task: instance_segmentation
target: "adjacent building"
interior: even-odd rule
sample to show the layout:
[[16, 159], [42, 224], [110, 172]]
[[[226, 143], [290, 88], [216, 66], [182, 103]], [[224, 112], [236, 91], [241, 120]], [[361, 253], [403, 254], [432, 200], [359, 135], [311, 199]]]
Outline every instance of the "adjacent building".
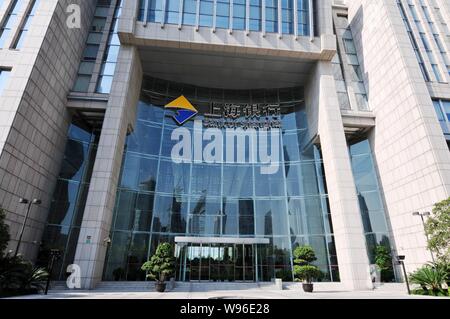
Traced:
[[[180, 281], [268, 281], [276, 277], [292, 282], [293, 249], [301, 244], [313, 246], [324, 281], [339, 282], [349, 290], [371, 289], [376, 248], [381, 245], [392, 251], [394, 272], [388, 280], [403, 280], [395, 259], [402, 254], [409, 272], [431, 260], [421, 219], [412, 213], [431, 211], [433, 204], [450, 196], [450, 158], [448, 144], [450, 137], [450, 4], [445, 0], [78, 0], [0, 0], [0, 204], [6, 212], [11, 232], [10, 247], [45, 266], [53, 249], [63, 252], [52, 275], [57, 281], [66, 279], [68, 264], [80, 265], [83, 288], [94, 288], [101, 281], [119, 280], [136, 281], [146, 279], [139, 267], [154, 253], [159, 242], [173, 243], [177, 262], [176, 279]], [[19, 198], [42, 200], [40, 205], [31, 204], [29, 214]], [[26, 219], [25, 232], [19, 243], [20, 230]]]

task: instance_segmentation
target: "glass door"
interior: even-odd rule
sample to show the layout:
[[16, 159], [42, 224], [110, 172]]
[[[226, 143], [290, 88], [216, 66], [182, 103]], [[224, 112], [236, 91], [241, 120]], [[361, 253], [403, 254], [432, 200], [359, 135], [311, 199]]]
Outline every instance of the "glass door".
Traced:
[[256, 260], [255, 245], [249, 244], [223, 244], [219, 243], [209, 244], [203, 244], [187, 243], [176, 246], [177, 271], [176, 280], [184, 281], [233, 282], [233, 281], [252, 282], [256, 281]]
[[255, 271], [254, 250], [254, 245], [243, 245], [244, 259], [244, 281], [248, 281], [252, 282], [255, 281]]

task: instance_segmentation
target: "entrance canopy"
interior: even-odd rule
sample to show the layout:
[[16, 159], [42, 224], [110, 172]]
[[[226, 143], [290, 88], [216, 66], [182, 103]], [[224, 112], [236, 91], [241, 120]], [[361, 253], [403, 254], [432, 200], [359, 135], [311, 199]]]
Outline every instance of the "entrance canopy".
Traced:
[[270, 242], [268, 238], [246, 238], [224, 237], [183, 237], [175, 237], [175, 243], [180, 243], [203, 244], [244, 244], [248, 245], [255, 244], [269, 244]]

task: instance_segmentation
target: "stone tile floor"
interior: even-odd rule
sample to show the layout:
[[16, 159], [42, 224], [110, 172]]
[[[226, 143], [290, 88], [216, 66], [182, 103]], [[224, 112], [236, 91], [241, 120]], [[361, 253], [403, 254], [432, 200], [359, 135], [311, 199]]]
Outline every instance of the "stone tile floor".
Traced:
[[150, 290], [139, 288], [135, 289], [123, 288], [118, 287], [114, 289], [80, 290], [68, 291], [70, 290], [51, 290], [48, 295], [39, 295], [15, 297], [21, 299], [231, 299], [336, 299], [428, 299], [432, 297], [408, 295], [401, 285], [385, 286], [379, 289], [363, 291], [343, 291], [339, 286], [322, 288], [319, 286], [316, 292], [308, 294], [303, 292], [300, 285], [290, 286], [283, 290], [276, 290], [270, 287], [244, 286], [237, 288], [236, 285], [232, 286], [222, 286], [203, 284], [196, 285], [185, 285], [177, 286], [174, 290], [163, 293], [158, 293]]

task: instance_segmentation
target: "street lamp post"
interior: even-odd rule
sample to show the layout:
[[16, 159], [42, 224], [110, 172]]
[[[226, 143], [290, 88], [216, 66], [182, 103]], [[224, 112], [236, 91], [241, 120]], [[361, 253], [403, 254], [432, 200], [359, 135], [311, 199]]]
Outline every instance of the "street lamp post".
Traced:
[[401, 255], [397, 256], [398, 263], [402, 266], [403, 274], [404, 274], [405, 282], [407, 287], [408, 295], [412, 294], [411, 293], [409, 283], [408, 277], [406, 271], [406, 269], [404, 263], [405, 256], [404, 255]]
[[51, 259], [48, 267], [49, 269], [48, 274], [45, 291], [44, 294], [47, 295], [48, 293], [49, 288], [53, 270], [56, 259], [57, 261], [61, 256], [61, 251], [57, 249], [52, 249], [50, 252]]
[[[413, 212], [413, 216], [420, 216], [424, 230], [427, 241], [427, 247], [429, 242], [429, 237], [426, 231], [425, 222], [425, 218], [423, 217], [428, 216], [426, 217], [430, 216], [430, 212], [422, 212], [424, 213], [417, 212]], [[430, 249], [429, 249], [431, 256], [433, 262], [435, 262], [435, 258], [432, 250]]]
[[28, 200], [23, 198], [20, 198], [19, 203], [24, 204], [28, 204], [27, 209], [27, 211], [21, 228], [19, 237], [14, 256], [15, 258], [18, 254], [23, 235], [25, 229], [26, 223], [28, 219], [32, 204], [39, 205], [42, 203], [41, 200], [37, 199], [34, 199], [31, 201]]

